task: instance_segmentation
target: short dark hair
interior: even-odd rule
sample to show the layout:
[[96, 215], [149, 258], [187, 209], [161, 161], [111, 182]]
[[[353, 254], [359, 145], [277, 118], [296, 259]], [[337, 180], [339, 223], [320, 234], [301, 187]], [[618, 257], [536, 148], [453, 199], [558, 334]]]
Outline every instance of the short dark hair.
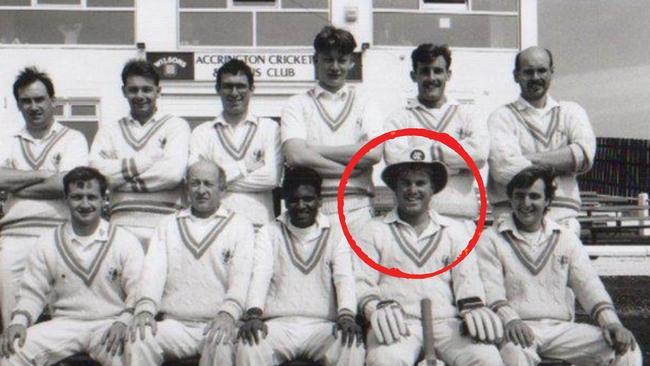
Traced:
[[133, 76], [138, 76], [149, 79], [153, 80], [155, 85], [158, 86], [160, 81], [160, 76], [154, 65], [148, 61], [136, 59], [132, 59], [127, 62], [123, 68], [121, 75], [123, 85], [126, 85], [128, 77]]
[[252, 69], [243, 61], [236, 58], [231, 59], [220, 67], [217, 72], [216, 85], [217, 90], [220, 89], [223, 75], [228, 74], [236, 75], [240, 73], [244, 74], [248, 80], [249, 86], [252, 90], [254, 83], [254, 79]]
[[357, 45], [353, 35], [349, 31], [331, 26], [325, 26], [316, 36], [313, 43], [315, 53], [327, 53], [335, 50], [344, 55], [352, 54]]
[[427, 64], [433, 62], [437, 57], [442, 56], [446, 62], [447, 66], [447, 70], [449, 70], [451, 65], [452, 60], [451, 55], [451, 51], [447, 44], [439, 45], [428, 43], [421, 44], [411, 53], [412, 67], [414, 72], [417, 68], [417, 64], [418, 62]]
[[314, 187], [316, 193], [320, 198], [321, 194], [322, 178], [318, 172], [311, 168], [300, 166], [286, 168], [282, 185], [282, 193], [284, 198], [289, 197], [289, 194], [296, 191], [299, 186], [305, 185]]
[[18, 100], [19, 90], [24, 88], [38, 81], [42, 82], [45, 86], [49, 97], [52, 98], [55, 96], [55, 92], [54, 88], [53, 83], [49, 75], [44, 72], [39, 71], [36, 67], [32, 66], [33, 67], [27, 67], [20, 72], [17, 77], [13, 85], [13, 94], [17, 102]]
[[[515, 65], [514, 69], [515, 71], [519, 71], [520, 67], [520, 60], [521, 54], [526, 50], [521, 50], [523, 51], [518, 52], [515, 58]], [[552, 53], [549, 49], [545, 48], [541, 49], [545, 50], [548, 55], [550, 61], [549, 62], [549, 66], [552, 70], [553, 66], [553, 57]]]
[[512, 178], [506, 187], [508, 198], [512, 198], [512, 194], [516, 188], [530, 188], [538, 179], [542, 180], [545, 186], [544, 190], [545, 196], [549, 201], [549, 202], [553, 200], [556, 188], [554, 183], [555, 175], [553, 169], [536, 165], [534, 165], [523, 169]]
[[66, 196], [69, 194], [70, 186], [72, 184], [80, 182], [87, 182], [95, 180], [99, 183], [101, 197], [106, 197], [107, 185], [107, 181], [104, 175], [102, 175], [97, 169], [90, 167], [82, 166], [72, 169], [63, 177], [64, 192]]

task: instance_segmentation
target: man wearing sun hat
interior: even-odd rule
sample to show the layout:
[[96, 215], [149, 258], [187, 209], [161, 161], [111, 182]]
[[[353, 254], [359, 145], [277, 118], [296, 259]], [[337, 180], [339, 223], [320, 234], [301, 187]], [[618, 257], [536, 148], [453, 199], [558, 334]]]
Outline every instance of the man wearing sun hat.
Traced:
[[[503, 336], [502, 325], [497, 316], [484, 305], [484, 290], [478, 275], [478, 269], [474, 255], [470, 252], [464, 260], [447, 272], [424, 280], [404, 279], [383, 274], [357, 259], [356, 264], [356, 285], [360, 308], [371, 325], [367, 341], [367, 365], [413, 365], [417, 360], [423, 345], [423, 332], [419, 302], [427, 297], [432, 303], [434, 344], [438, 357], [447, 364], [462, 365], [504, 365], [494, 344]], [[429, 208], [431, 197], [442, 190], [447, 182], [447, 168], [443, 163], [431, 160], [427, 149], [406, 150], [399, 161], [386, 167], [381, 178], [395, 192], [397, 207], [383, 217], [376, 218], [369, 222], [356, 241], [367, 256], [385, 268], [397, 268], [403, 272], [414, 274], [431, 273], [452, 263], [466, 247], [470, 237], [456, 221], [445, 218]]]

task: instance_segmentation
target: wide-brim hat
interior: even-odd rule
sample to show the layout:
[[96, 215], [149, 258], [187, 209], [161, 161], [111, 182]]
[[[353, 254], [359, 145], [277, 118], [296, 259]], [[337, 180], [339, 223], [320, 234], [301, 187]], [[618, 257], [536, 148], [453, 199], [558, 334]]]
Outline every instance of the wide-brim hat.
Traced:
[[426, 149], [420, 149], [416, 148], [405, 151], [398, 162], [387, 166], [382, 172], [381, 177], [388, 187], [395, 191], [396, 188], [398, 172], [407, 169], [425, 169], [429, 170], [434, 190], [434, 194], [439, 192], [445, 188], [448, 178], [448, 174], [446, 165], [439, 161], [432, 161]]

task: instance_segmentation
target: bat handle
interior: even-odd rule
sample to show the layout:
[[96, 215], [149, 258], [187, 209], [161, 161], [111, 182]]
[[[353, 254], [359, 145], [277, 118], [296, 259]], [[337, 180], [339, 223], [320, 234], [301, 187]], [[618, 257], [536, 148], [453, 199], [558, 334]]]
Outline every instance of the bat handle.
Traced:
[[426, 298], [421, 300], [421, 309], [423, 332], [423, 342], [424, 354], [427, 365], [435, 365], [437, 360], [435, 355], [435, 351], [433, 341], [433, 329], [432, 308], [432, 304], [430, 299]]

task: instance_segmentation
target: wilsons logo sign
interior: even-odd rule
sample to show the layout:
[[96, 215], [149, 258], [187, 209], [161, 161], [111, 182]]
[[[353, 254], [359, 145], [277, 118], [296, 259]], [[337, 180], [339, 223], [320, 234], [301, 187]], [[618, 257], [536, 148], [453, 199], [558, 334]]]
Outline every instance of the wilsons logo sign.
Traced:
[[147, 52], [147, 60], [152, 62], [160, 74], [162, 80], [194, 80], [194, 54], [191, 52]]

